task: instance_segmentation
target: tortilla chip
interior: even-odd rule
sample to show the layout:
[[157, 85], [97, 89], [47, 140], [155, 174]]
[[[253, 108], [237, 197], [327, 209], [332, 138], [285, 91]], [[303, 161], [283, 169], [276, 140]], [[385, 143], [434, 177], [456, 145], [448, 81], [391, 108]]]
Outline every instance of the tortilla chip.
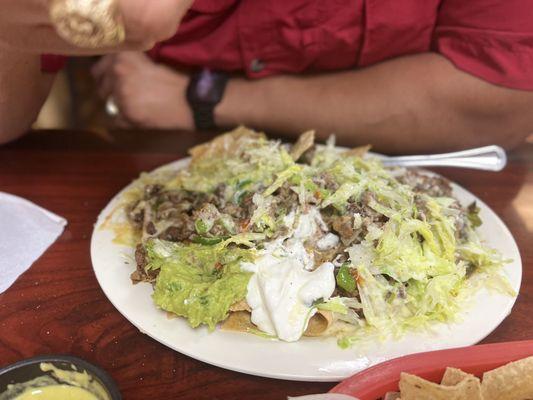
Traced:
[[243, 332], [247, 332], [251, 329], [256, 329], [255, 325], [251, 321], [251, 314], [246, 311], [238, 311], [234, 312], [230, 312], [228, 318], [226, 318], [220, 326], [221, 330]]
[[484, 400], [520, 400], [533, 399], [533, 356], [513, 362], [512, 362], [496, 369], [484, 373], [481, 387]]
[[363, 146], [359, 146], [346, 151], [342, 153], [342, 155], [347, 156], [353, 156], [362, 157], [368, 153], [372, 146], [370, 145], [365, 145]]
[[314, 145], [315, 135], [315, 130], [311, 130], [305, 132], [301, 134], [297, 141], [293, 146], [290, 151], [290, 155], [295, 162], [309, 149]]
[[[241, 301], [232, 305], [228, 318], [225, 319], [220, 326], [221, 330], [244, 332], [248, 332], [252, 329], [258, 329], [253, 323], [252, 324], [250, 311], [246, 310], [244, 307], [250, 308], [245, 301]], [[303, 335], [312, 337], [323, 335], [333, 321], [332, 312], [319, 310], [310, 320], [307, 328]]]
[[465, 372], [459, 369], [451, 367], [447, 367], [441, 382], [441, 385], [448, 386], [452, 386], [456, 385], [466, 379], [476, 378], [471, 374]]
[[175, 319], [179, 317], [179, 316], [174, 313], [166, 311], [165, 310], [166, 318], [169, 319]]
[[478, 378], [466, 378], [456, 385], [452, 386], [446, 386], [437, 384], [407, 373], [401, 373], [400, 386], [401, 400], [482, 400], [481, 393], [481, 386]]
[[387, 392], [384, 397], [383, 400], [401, 400], [401, 394], [398, 392]]
[[194, 147], [189, 150], [189, 154], [192, 156], [191, 164], [203, 159], [220, 156], [222, 154], [226, 154], [231, 155], [239, 149], [238, 142], [244, 139], [252, 139], [257, 140], [261, 138], [265, 138], [264, 134], [256, 132], [243, 126], [239, 126], [234, 130], [216, 137], [212, 140], [206, 143], [201, 144]]
[[331, 311], [322, 310], [318, 310], [316, 314], [313, 315], [309, 321], [307, 328], [304, 333], [304, 336], [312, 337], [321, 336], [325, 333], [333, 321], [333, 317]]
[[251, 312], [251, 309], [245, 299], [243, 299], [231, 305], [229, 310], [232, 312], [241, 311], [246, 311]]

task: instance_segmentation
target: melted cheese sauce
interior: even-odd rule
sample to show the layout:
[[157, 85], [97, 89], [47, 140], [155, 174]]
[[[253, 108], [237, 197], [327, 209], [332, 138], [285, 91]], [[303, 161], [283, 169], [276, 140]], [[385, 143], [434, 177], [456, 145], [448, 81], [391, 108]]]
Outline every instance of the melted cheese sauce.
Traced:
[[104, 387], [96, 380], [91, 377], [86, 371], [78, 372], [75, 366], [71, 365], [70, 370], [67, 370], [55, 367], [52, 363], [40, 363], [40, 367], [41, 371], [51, 373], [46, 375], [40, 376], [26, 382], [7, 385], [7, 391], [0, 394], [0, 399], [27, 400], [31, 400], [35, 399], [42, 400], [109, 400], [110, 398]]
[[27, 389], [13, 400], [31, 400], [35, 399], [44, 400], [100, 400], [94, 394], [82, 388], [66, 385], [51, 385], [38, 388], [31, 388]]
[[[266, 245], [264, 250], [260, 250], [258, 259], [253, 263], [241, 263], [241, 268], [254, 273], [249, 282], [246, 299], [252, 310], [252, 321], [259, 329], [284, 341], [296, 341], [300, 338], [307, 327], [310, 318], [317, 312], [313, 304], [315, 300], [330, 298], [335, 288], [334, 267], [329, 261], [315, 268], [312, 253], [307, 253], [303, 243], [308, 239], [323, 235], [325, 225], [320, 217], [318, 210], [312, 209], [307, 213], [299, 216], [296, 227], [293, 231], [290, 238], [281, 238]], [[294, 219], [291, 215], [286, 221], [292, 225]], [[328, 241], [335, 241], [329, 236]]]

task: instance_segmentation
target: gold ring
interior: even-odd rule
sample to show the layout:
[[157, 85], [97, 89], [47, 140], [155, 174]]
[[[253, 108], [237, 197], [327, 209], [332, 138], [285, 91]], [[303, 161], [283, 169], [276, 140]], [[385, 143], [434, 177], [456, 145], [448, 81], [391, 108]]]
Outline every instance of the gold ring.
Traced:
[[116, 46], [124, 41], [125, 37], [125, 30], [116, 0], [51, 0], [49, 12], [51, 20], [59, 36], [68, 42], [79, 47], [91, 48], [95, 48]]

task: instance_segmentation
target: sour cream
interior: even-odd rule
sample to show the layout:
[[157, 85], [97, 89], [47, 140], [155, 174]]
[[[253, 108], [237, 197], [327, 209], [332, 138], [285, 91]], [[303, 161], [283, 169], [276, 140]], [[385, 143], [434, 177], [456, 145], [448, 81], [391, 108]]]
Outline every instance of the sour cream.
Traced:
[[332, 233], [327, 233], [327, 234], [316, 242], [316, 245], [319, 250], [324, 251], [331, 249], [338, 245], [339, 241], [339, 237], [336, 235]]
[[259, 329], [284, 341], [297, 341], [303, 334], [307, 327], [310, 318], [317, 312], [313, 304], [315, 300], [330, 298], [335, 288], [334, 267], [332, 263], [326, 262], [314, 269], [313, 255], [307, 252], [303, 242], [318, 231], [322, 222], [319, 214], [312, 212], [298, 216], [298, 225], [293, 232], [292, 237], [287, 239], [283, 238], [266, 244], [265, 249], [259, 252], [259, 257], [252, 263], [242, 263], [240, 268], [253, 273], [247, 288], [247, 302], [252, 310], [251, 320]]

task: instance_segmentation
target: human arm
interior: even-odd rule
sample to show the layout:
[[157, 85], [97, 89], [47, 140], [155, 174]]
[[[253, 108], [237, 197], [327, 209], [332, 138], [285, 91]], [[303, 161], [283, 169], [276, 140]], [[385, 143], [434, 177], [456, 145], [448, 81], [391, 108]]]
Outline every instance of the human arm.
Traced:
[[155, 42], [166, 38], [175, 32], [181, 18], [193, 0], [159, 0], [155, 2], [148, 0], [120, 0], [119, 5], [126, 29], [126, 39], [124, 43], [114, 48], [87, 49], [74, 46], [64, 41], [55, 33], [48, 16], [48, 0], [4, 0], [0, 17], [0, 143], [4, 143], [22, 135], [33, 123], [51, 87], [54, 76], [40, 72], [40, 53], [55, 53], [71, 55], [104, 54], [127, 49], [145, 49], [151, 47]]
[[[296, 135], [307, 129], [316, 129], [319, 136], [323, 139], [332, 133], [336, 134], [340, 143], [351, 145], [371, 143], [376, 150], [391, 153], [428, 152], [452, 150], [486, 144], [497, 143], [509, 148], [520, 142], [533, 128], [533, 115], [528, 111], [533, 105], [533, 92], [514, 90], [496, 86], [456, 69], [449, 61], [436, 54], [429, 53], [400, 58], [360, 70], [311, 76], [280, 76], [258, 80], [235, 78], [229, 80], [222, 102], [215, 109], [216, 122], [221, 127], [229, 128], [241, 124], [266, 130]], [[102, 98], [112, 97], [121, 111], [120, 122], [145, 127], [168, 129], [194, 129], [191, 113], [185, 97], [188, 75], [154, 63], [142, 53], [126, 52], [105, 57], [92, 69]]]
[[244, 124], [261, 129], [294, 135], [307, 129], [316, 129], [319, 136], [323, 138], [334, 132], [342, 144], [353, 145], [371, 143], [376, 150], [389, 153], [438, 152], [494, 143], [510, 148], [521, 142], [533, 129], [533, 92], [510, 89], [494, 85], [461, 71], [445, 58], [435, 53], [425, 53], [391, 60], [360, 70], [311, 76], [280, 76], [259, 80], [233, 79], [228, 83], [224, 98], [215, 111], [217, 124], [226, 127]]
[[40, 56], [33, 54], [8, 51], [4, 49], [0, 54], [0, 145], [22, 136], [36, 119], [53, 83], [54, 75], [41, 73]]
[[160, 129], [172, 129], [191, 130], [195, 128], [191, 112], [186, 97], [186, 90], [189, 80], [189, 75], [161, 64], [156, 64], [142, 52], [122, 52], [117, 54], [103, 56], [92, 68], [92, 74], [95, 79], [100, 97], [104, 100], [112, 98], [119, 111], [116, 122], [122, 126], [136, 126]]

